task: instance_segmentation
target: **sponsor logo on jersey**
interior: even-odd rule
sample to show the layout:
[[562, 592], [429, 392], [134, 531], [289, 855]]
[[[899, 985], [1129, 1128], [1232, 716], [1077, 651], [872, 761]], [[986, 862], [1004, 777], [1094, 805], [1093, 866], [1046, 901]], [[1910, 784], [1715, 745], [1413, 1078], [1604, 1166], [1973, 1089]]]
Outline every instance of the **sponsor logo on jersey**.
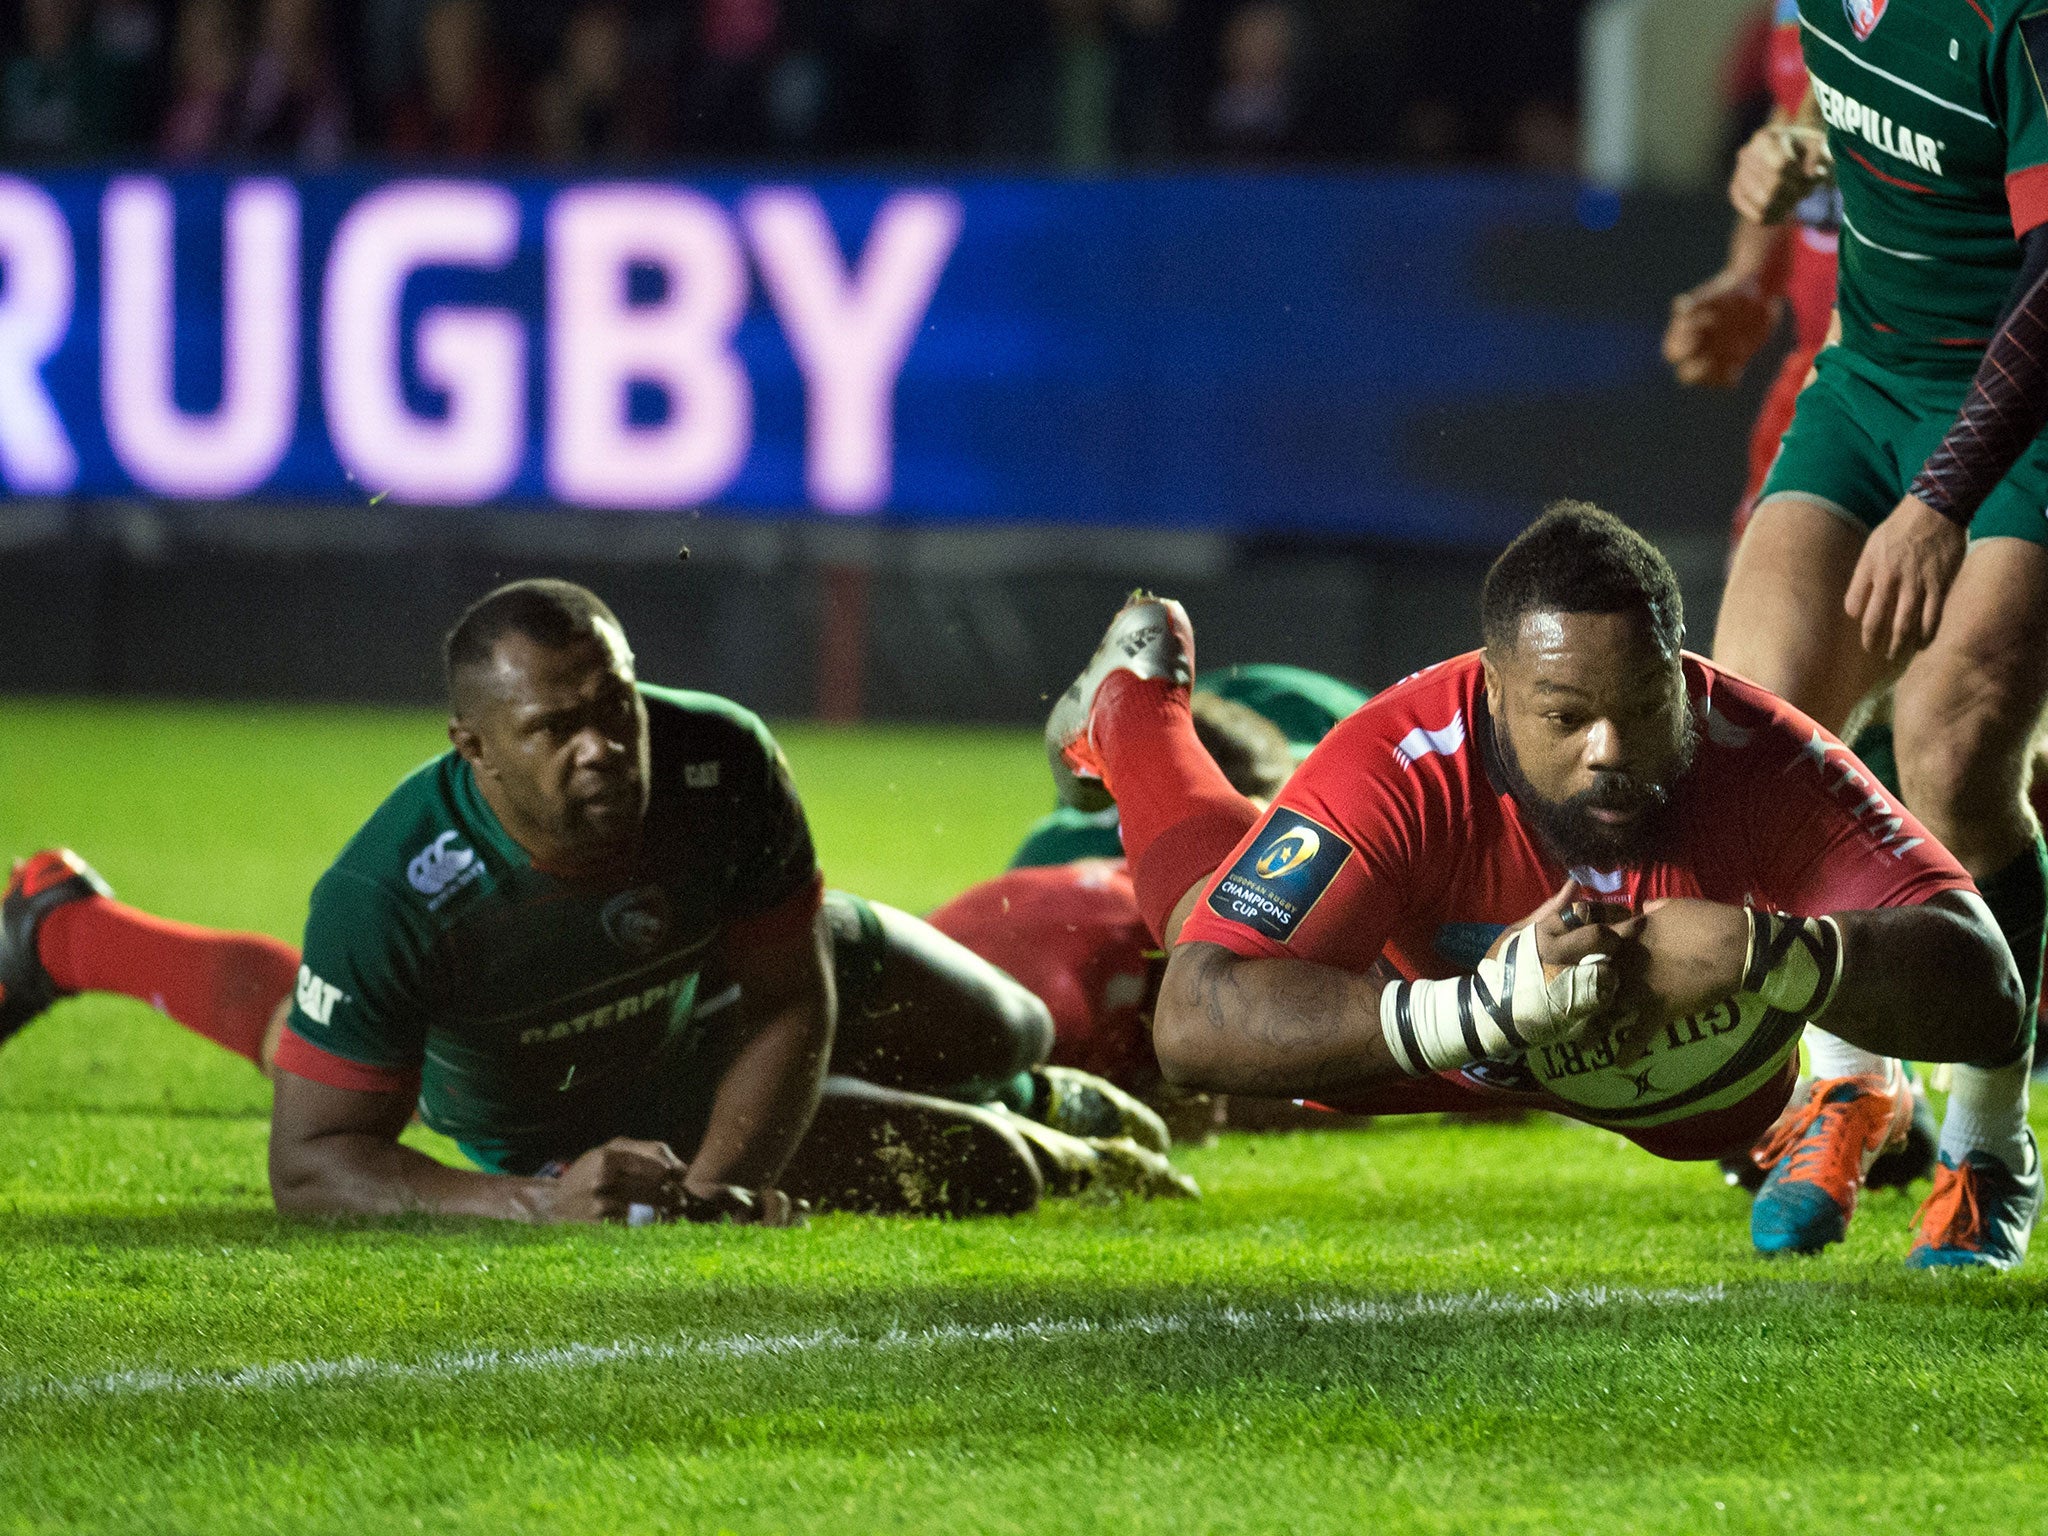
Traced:
[[719, 787], [721, 763], [715, 760], [707, 762], [686, 764], [684, 770], [685, 786], [691, 789], [709, 789]]
[[1296, 812], [1282, 810], [1275, 813], [1251, 845], [1225, 875], [1209, 898], [1210, 909], [1221, 918], [1241, 924], [1282, 943], [1287, 943], [1354, 851], [1345, 839]]
[[553, 1043], [590, 1033], [603, 1031], [632, 1020], [658, 1014], [667, 1023], [676, 1002], [694, 981], [694, 973], [686, 975], [627, 994], [603, 1005], [552, 1024], [529, 1027], [520, 1032], [519, 1043], [523, 1046]]
[[1867, 40], [1886, 12], [1888, 0], [1843, 0], [1846, 17], [1854, 34], [1859, 41]]
[[1418, 726], [1410, 730], [1395, 747], [1393, 756], [1404, 769], [1411, 769], [1419, 759], [1432, 753], [1447, 756], [1455, 755], [1463, 746], [1467, 734], [1460, 709], [1446, 726], [1434, 729]]
[[1877, 848], [1898, 859], [1926, 841], [1923, 837], [1908, 835], [1905, 821], [1875, 779], [1865, 771], [1845, 745], [1827, 739], [1816, 726], [1811, 737], [1787, 771], [1808, 763], [1818, 768], [1831, 795], [1847, 807], [1861, 829]]
[[1937, 176], [1943, 175], [1940, 159], [1941, 146], [1936, 140], [1898, 124], [1878, 110], [1842, 92], [1817, 76], [1813, 78], [1814, 95], [1825, 123], [1842, 133], [1857, 136], [1890, 156]]
[[345, 994], [337, 987], [321, 979], [303, 963], [299, 969], [295, 989], [295, 1002], [300, 1012], [311, 1022], [323, 1026], [331, 1024], [333, 1007]]
[[445, 831], [417, 853], [407, 866], [407, 882], [420, 894], [428, 898], [430, 910], [436, 909], [458, 889], [481, 876], [484, 868], [473, 849], [456, 846], [457, 832]]
[[623, 893], [607, 902], [600, 912], [600, 921], [605, 933], [618, 948], [635, 957], [645, 957], [657, 949], [671, 930], [671, 911], [666, 893], [657, 886], [646, 886]]

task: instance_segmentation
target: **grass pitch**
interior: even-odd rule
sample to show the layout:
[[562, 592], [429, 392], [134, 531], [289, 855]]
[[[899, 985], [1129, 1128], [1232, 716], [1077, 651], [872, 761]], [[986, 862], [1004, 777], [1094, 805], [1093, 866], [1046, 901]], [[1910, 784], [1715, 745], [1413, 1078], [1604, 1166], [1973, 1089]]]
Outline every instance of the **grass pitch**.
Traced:
[[[1050, 1206], [1032, 1218], [955, 1224], [832, 1217], [801, 1231], [513, 1229], [472, 1221], [287, 1224], [271, 1214], [262, 1178], [267, 1088], [247, 1067], [131, 1002], [93, 997], [62, 1005], [0, 1053], [0, 1530], [384, 1532], [1236, 1531], [1645, 1532], [2041, 1530], [2048, 1521], [2048, 1258], [2008, 1279], [1904, 1273], [1908, 1199], [1871, 1197], [1843, 1247], [1816, 1260], [1764, 1264], [1749, 1253], [1743, 1203], [1707, 1169], [1658, 1164], [1609, 1135], [1559, 1122], [1455, 1128], [1418, 1120], [1355, 1133], [1232, 1139], [1181, 1156], [1209, 1192], [1200, 1205]], [[296, 936], [310, 882], [393, 780], [436, 748], [438, 722], [416, 714], [0, 703], [0, 853], [70, 841], [130, 899], [175, 916]], [[784, 731], [833, 881], [918, 911], [995, 869], [1047, 795], [1034, 741], [1014, 733]]]

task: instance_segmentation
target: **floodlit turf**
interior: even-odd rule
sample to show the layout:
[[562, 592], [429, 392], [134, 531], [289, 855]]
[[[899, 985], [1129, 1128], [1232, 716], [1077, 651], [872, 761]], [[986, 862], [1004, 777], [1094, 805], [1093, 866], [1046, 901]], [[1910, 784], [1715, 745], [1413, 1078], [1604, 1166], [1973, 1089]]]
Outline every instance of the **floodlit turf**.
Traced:
[[[1904, 1273], [1906, 1199], [1871, 1197], [1843, 1249], [1817, 1260], [1763, 1264], [1748, 1253], [1743, 1204], [1706, 1169], [1658, 1165], [1610, 1136], [1557, 1122], [1228, 1140], [1183, 1156], [1210, 1193], [1200, 1205], [1054, 1206], [1028, 1219], [951, 1224], [830, 1218], [794, 1234], [698, 1229], [534, 1231], [419, 1219], [342, 1228], [278, 1222], [262, 1187], [265, 1087], [248, 1069], [133, 1003], [69, 1002], [0, 1052], [0, 1530], [374, 1532], [1340, 1531], [2037, 1531], [2048, 1523], [2048, 1263], [2006, 1279]], [[435, 721], [416, 714], [0, 704], [0, 851], [71, 840], [130, 897], [176, 915], [294, 935], [310, 880], [392, 780], [435, 748]], [[994, 868], [1046, 794], [1028, 734], [784, 731], [834, 880], [917, 909]]]

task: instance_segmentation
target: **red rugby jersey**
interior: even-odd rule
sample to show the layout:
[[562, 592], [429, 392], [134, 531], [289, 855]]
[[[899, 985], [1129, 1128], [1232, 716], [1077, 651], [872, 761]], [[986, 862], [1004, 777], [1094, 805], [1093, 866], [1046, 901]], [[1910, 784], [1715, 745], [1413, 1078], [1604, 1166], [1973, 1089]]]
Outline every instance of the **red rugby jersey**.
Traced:
[[[1567, 873], [1544, 848], [1502, 785], [1485, 698], [1480, 652], [1472, 652], [1421, 673], [1380, 694], [1331, 732], [1209, 883], [1180, 939], [1218, 943], [1243, 956], [1296, 957], [1364, 972], [1384, 953], [1406, 978], [1441, 977], [1471, 970], [1502, 926], [1524, 918], [1563, 886]], [[1699, 897], [1805, 915], [1913, 904], [1943, 890], [1974, 888], [1962, 868], [1831, 734], [1766, 691], [1689, 653], [1682, 666], [1702, 737], [1695, 765], [1677, 787], [1660, 848], [1637, 867], [1572, 870], [1591, 893], [1634, 904], [1661, 897]]]
[[1067, 864], [1019, 868], [967, 890], [928, 916], [932, 925], [1010, 974], [1047, 1004], [1056, 1028], [1052, 1062], [1093, 1072], [1131, 1090], [1149, 1091], [1160, 1076], [1148, 1029], [1157, 980], [1156, 946], [1140, 914], [1129, 875], [1122, 860], [1088, 859]]

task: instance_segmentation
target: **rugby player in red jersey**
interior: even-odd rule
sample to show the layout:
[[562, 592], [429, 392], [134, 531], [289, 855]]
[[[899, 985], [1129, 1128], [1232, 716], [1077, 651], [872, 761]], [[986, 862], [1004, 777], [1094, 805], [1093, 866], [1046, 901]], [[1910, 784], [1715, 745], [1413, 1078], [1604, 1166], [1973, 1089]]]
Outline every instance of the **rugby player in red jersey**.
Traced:
[[[1782, 308], [1791, 311], [1793, 341], [1763, 401], [1749, 438], [1746, 482], [1732, 523], [1731, 548], [1740, 540], [1817, 353], [1828, 342], [1835, 299], [1840, 196], [1831, 184], [1820, 184], [1804, 195], [1785, 222], [1768, 224], [1737, 215], [1723, 269], [1674, 299], [1662, 351], [1680, 384], [1731, 388], [1775, 331]], [[1800, 40], [1797, 0], [1777, 0], [1769, 47], [1768, 79], [1774, 105], [1771, 117], [1752, 142], [1788, 156], [1822, 154], [1819, 135], [1796, 126], [1810, 86]]]
[[[1563, 502], [1520, 535], [1490, 570], [1481, 607], [1485, 647], [1389, 688], [1331, 733], [1263, 815], [1220, 779], [1185, 725], [1194, 638], [1176, 604], [1132, 604], [1048, 722], [1048, 739], [1077, 777], [1099, 779], [1118, 799], [1141, 910], [1173, 947], [1155, 1019], [1155, 1047], [1168, 1077], [1186, 1087], [1308, 1097], [1365, 1114], [1447, 1110], [1509, 1098], [1607, 1126], [1666, 1158], [1712, 1158], [1751, 1147], [1788, 1107], [1800, 1028], [1811, 1018], [1881, 1056], [1956, 1062], [2010, 1052], [2025, 1036], [2023, 995], [2013, 960], [1967, 874], [1827, 731], [1765, 692], [1680, 649], [1680, 596], [1669, 566], [1644, 539], [1596, 508]], [[1907, 1125], [1906, 1095], [1860, 1096], [1855, 1141], [1802, 1139], [1799, 1122], [1832, 1101], [1826, 1083], [1780, 1132], [1831, 1157], [1804, 1180], [1846, 1220], [1870, 1160]], [[2028, 1201], [1985, 1214], [2009, 1227], [1978, 1262], [2018, 1263], [2039, 1201], [2038, 1171]]]
[[[1045, 1003], [1055, 1028], [1049, 1069], [1069, 1068], [1106, 1080], [1154, 1107], [1172, 1128], [1175, 1141], [1199, 1139], [1219, 1128], [1268, 1129], [1334, 1125], [1333, 1116], [1302, 1111], [1290, 1101], [1175, 1094], [1165, 1088], [1151, 1042], [1151, 1018], [1166, 957], [1141, 916], [1131, 877], [1111, 827], [1112, 856], [1085, 856], [1015, 867], [960, 894], [928, 914], [925, 922], [1007, 973]], [[1273, 719], [1238, 701], [1205, 690], [1217, 677], [1213, 673], [1190, 696], [1191, 723], [1199, 740], [1233, 787], [1262, 808], [1279, 791], [1296, 764], [1293, 740]], [[1306, 739], [1299, 749], [1304, 756], [1341, 714], [1322, 718], [1312, 705], [1335, 697], [1347, 713], [1367, 696], [1296, 668], [1263, 666], [1234, 669], [1232, 677], [1257, 671], [1260, 683], [1309, 681], [1317, 697], [1284, 701], [1301, 705], [1289, 717]]]

